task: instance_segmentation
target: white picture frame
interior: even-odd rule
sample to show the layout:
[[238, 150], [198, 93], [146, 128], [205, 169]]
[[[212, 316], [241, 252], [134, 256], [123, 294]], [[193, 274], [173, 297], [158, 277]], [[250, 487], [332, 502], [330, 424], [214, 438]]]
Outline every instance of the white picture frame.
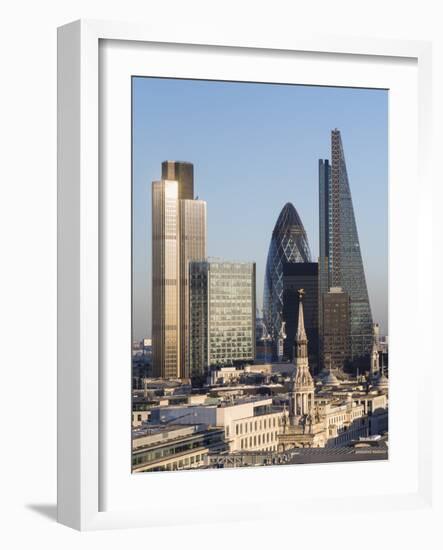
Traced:
[[[425, 210], [433, 189], [430, 178], [431, 120], [431, 44], [424, 42], [377, 40], [343, 37], [305, 36], [283, 37], [278, 40], [259, 37], [255, 40], [226, 35], [222, 38], [207, 38], [203, 30], [199, 36], [188, 36], [185, 30], [171, 33], [133, 24], [96, 21], [78, 21], [59, 28], [58, 36], [58, 282], [58, 522], [82, 530], [143, 526], [206, 521], [234, 521], [241, 509], [243, 518], [250, 519], [285, 516], [277, 507], [281, 497], [277, 498], [269, 511], [267, 497], [254, 489], [263, 473], [260, 469], [236, 470], [222, 480], [222, 484], [238, 484], [242, 479], [251, 495], [230, 506], [228, 499], [221, 496], [214, 510], [208, 510], [204, 498], [189, 505], [178, 499], [175, 506], [162, 500], [160, 486], [167, 483], [164, 475], [144, 479], [150, 486], [152, 502], [143, 508], [125, 492], [117, 507], [116, 502], [108, 509], [103, 500], [103, 484], [110, 484], [116, 475], [111, 464], [103, 467], [103, 455], [108, 443], [107, 431], [103, 427], [115, 384], [103, 384], [102, 350], [99, 345], [103, 327], [103, 302], [107, 300], [108, 284], [102, 285], [104, 262], [103, 232], [109, 229], [103, 219], [104, 208], [103, 197], [100, 181], [101, 129], [99, 123], [104, 107], [99, 103], [100, 64], [110, 60], [100, 54], [100, 44], [108, 40], [127, 48], [140, 44], [174, 45], [175, 50], [193, 45], [210, 60], [215, 48], [225, 49], [232, 56], [271, 52], [282, 57], [283, 70], [289, 53], [300, 52], [314, 56], [345, 59], [351, 62], [364, 63], [371, 59], [389, 59], [392, 64], [411, 59], [417, 71], [418, 96], [416, 103], [418, 140], [417, 163], [423, 209], [420, 214], [420, 231], [426, 231], [431, 221]], [[331, 507], [338, 505], [343, 510], [359, 507], [364, 510], [428, 509], [432, 506], [431, 429], [431, 410], [423, 385], [412, 385], [417, 406], [412, 405], [411, 426], [415, 428], [413, 447], [417, 452], [416, 462], [407, 466], [416, 472], [407, 491], [388, 492], [382, 497], [375, 491], [358, 494], [322, 494], [321, 488], [311, 494], [286, 495], [284, 501], [300, 513], [311, 513], [321, 505], [322, 499]], [[202, 492], [219, 472], [184, 472], [173, 476], [173, 483], [189, 490], [190, 481]], [[420, 300], [416, 292], [413, 310], [425, 315], [429, 314], [425, 300]], [[352, 465], [330, 465], [322, 468], [325, 475], [330, 467], [339, 476]], [[268, 468], [273, 476], [289, 475], [289, 468]], [[422, 259], [431, 261], [432, 250], [425, 246], [420, 252]], [[431, 362], [424, 357], [422, 364], [429, 377]], [[121, 246], [130, 266], [128, 241]], [[419, 270], [413, 282], [419, 285], [425, 275]], [[162, 54], [158, 51], [149, 53], [151, 60]], [[399, 151], [391, 150], [390, 156], [398, 159]], [[213, 74], [217, 78], [217, 66], [211, 63]], [[129, 420], [123, 417], [122, 424], [126, 422], [129, 437]]]

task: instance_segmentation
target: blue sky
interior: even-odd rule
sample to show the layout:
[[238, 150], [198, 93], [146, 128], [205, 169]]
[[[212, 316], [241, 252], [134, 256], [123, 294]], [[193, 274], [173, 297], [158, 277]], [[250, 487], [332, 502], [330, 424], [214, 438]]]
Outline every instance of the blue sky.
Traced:
[[162, 160], [186, 160], [194, 163], [195, 194], [207, 201], [208, 223], [208, 255], [234, 260], [255, 261], [257, 265], [257, 304], [261, 308], [265, 265], [272, 229], [285, 202], [294, 204], [304, 224], [314, 260], [318, 257], [318, 158], [330, 158], [330, 132], [334, 127], [341, 130], [350, 184], [374, 321], [381, 322], [382, 332], [387, 333], [388, 245], [388, 91], [380, 90], [148, 78], [133, 78], [133, 268], [134, 339], [150, 336], [151, 326], [151, 182], [160, 178]]

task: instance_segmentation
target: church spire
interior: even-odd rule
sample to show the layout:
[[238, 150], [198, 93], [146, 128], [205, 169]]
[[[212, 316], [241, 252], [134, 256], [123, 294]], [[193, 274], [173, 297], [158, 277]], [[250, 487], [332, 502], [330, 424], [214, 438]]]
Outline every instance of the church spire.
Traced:
[[299, 300], [298, 321], [297, 331], [295, 338], [295, 350], [296, 366], [302, 363], [306, 363], [305, 367], [308, 369], [308, 352], [307, 345], [308, 343], [304, 323], [303, 299], [304, 293], [304, 289], [298, 289]]
[[314, 383], [309, 370], [307, 344], [308, 343], [304, 325], [304, 318], [302, 300], [304, 293], [304, 289], [299, 289], [299, 305], [298, 326], [295, 341], [295, 346], [296, 350], [295, 357], [295, 374], [292, 380], [289, 395], [289, 401], [290, 405], [289, 412], [290, 423], [293, 425], [297, 423], [298, 419], [305, 417], [311, 413], [314, 403]]
[[303, 304], [302, 300], [304, 295], [304, 289], [299, 289], [298, 292], [299, 298], [299, 302], [298, 323], [296, 337], [296, 343], [298, 342], [307, 341], [304, 323], [304, 319]]
[[379, 357], [377, 342], [375, 336], [373, 338], [372, 352], [371, 355], [370, 374], [370, 378], [373, 382], [380, 374], [379, 359]]

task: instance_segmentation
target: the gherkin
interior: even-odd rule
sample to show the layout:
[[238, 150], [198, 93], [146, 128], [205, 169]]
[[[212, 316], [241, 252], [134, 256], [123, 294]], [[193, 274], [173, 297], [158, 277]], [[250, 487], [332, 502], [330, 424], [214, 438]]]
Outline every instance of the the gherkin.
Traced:
[[283, 304], [283, 268], [286, 263], [311, 262], [311, 254], [305, 229], [299, 216], [293, 204], [286, 203], [278, 218], [272, 234], [267, 260], [264, 283], [263, 304], [263, 315], [266, 328], [271, 339], [274, 359], [277, 357], [277, 344], [282, 326]]

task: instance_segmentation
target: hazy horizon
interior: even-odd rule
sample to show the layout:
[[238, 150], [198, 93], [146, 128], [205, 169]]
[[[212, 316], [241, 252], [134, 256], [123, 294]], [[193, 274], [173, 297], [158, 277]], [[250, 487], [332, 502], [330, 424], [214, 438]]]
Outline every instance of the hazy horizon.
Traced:
[[133, 337], [137, 340], [151, 335], [151, 183], [161, 177], [161, 161], [166, 160], [182, 160], [194, 163], [195, 195], [207, 202], [207, 256], [242, 261], [255, 261], [257, 268], [257, 305], [261, 310], [265, 264], [272, 231], [281, 210], [287, 201], [295, 205], [306, 230], [314, 262], [318, 256], [318, 158], [330, 158], [330, 131], [336, 127], [341, 130], [350, 185], [374, 322], [380, 322], [382, 335], [387, 333], [388, 305], [388, 92], [384, 90], [186, 80], [137, 77], [133, 79]]

